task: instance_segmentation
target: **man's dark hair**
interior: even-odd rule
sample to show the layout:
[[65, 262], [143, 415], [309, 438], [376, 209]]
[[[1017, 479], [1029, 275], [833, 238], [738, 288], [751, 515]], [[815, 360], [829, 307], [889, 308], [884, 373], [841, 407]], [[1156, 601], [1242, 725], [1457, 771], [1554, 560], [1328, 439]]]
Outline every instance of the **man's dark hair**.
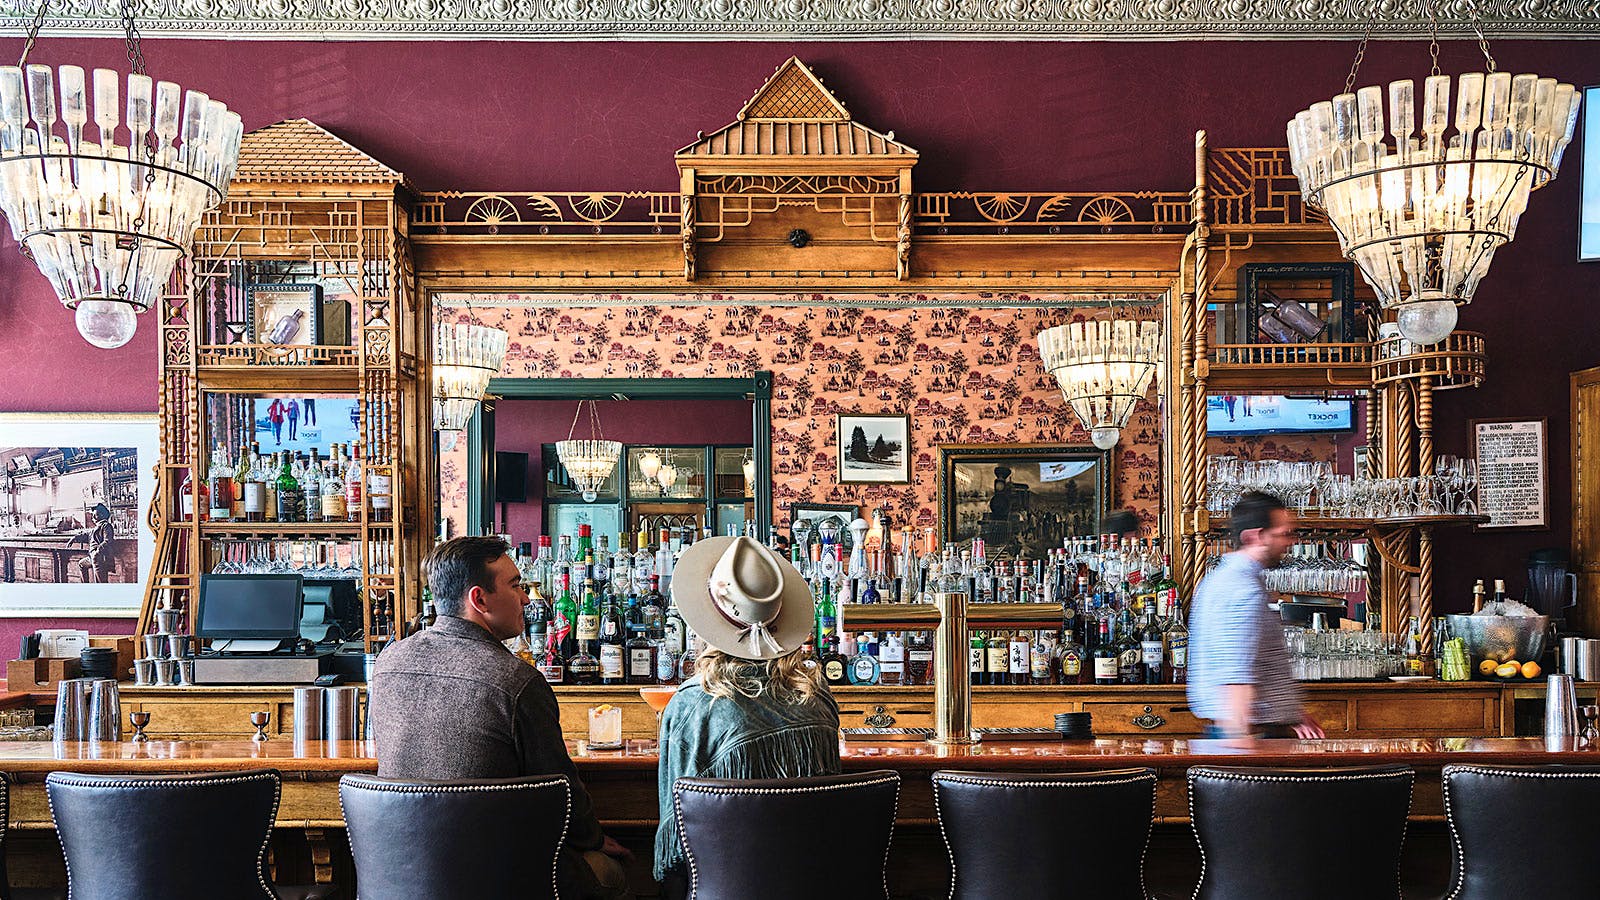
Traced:
[[1272, 525], [1274, 512], [1287, 509], [1284, 503], [1275, 496], [1261, 492], [1249, 491], [1240, 496], [1231, 509], [1229, 523], [1234, 542], [1242, 544], [1242, 534], [1246, 531], [1267, 528]]
[[434, 601], [436, 614], [460, 617], [464, 611], [466, 595], [473, 585], [489, 591], [493, 587], [489, 566], [497, 559], [508, 554], [510, 547], [502, 538], [491, 536], [469, 536], [449, 540], [436, 546], [424, 560], [424, 570]]

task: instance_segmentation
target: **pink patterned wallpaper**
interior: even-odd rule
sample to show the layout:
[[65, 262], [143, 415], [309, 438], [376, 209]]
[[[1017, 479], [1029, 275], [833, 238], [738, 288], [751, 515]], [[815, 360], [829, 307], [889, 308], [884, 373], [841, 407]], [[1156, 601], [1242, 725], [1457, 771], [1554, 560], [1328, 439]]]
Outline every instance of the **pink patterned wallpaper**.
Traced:
[[[937, 447], [950, 443], [1063, 443], [1089, 446], [1088, 435], [1066, 405], [1053, 378], [1040, 364], [1035, 336], [1041, 329], [1066, 322], [1112, 315], [1107, 306], [1084, 306], [1084, 295], [962, 294], [930, 296], [743, 296], [712, 294], [640, 298], [623, 295], [494, 295], [499, 305], [448, 309], [446, 314], [504, 328], [512, 337], [502, 376], [535, 378], [628, 377], [740, 377], [761, 369], [774, 372], [773, 431], [775, 520], [784, 527], [794, 502], [856, 503], [867, 509], [887, 503], [899, 524], [937, 525]], [[842, 485], [836, 482], [835, 414], [840, 413], [905, 413], [911, 416], [912, 483], [908, 485]], [[1160, 499], [1160, 417], [1155, 389], [1138, 408], [1116, 452], [1113, 506], [1131, 506], [1154, 534]], [[442, 509], [456, 535], [464, 532], [466, 498], [464, 441], [441, 459]], [[915, 308], [839, 308], [838, 301], [915, 301]], [[1122, 307], [1123, 317], [1159, 318], [1153, 296], [1149, 306]]]

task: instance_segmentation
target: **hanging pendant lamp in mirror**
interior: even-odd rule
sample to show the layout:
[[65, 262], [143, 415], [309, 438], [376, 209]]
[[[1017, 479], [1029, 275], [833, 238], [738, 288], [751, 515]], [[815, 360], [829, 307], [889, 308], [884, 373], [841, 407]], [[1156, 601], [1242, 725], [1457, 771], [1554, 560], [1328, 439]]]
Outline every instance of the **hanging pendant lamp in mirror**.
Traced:
[[486, 392], [490, 379], [500, 371], [508, 348], [509, 335], [501, 329], [471, 323], [438, 323], [435, 328], [433, 362], [433, 422], [435, 430], [448, 431], [465, 429]]
[[1115, 446], [1138, 401], [1146, 395], [1160, 362], [1160, 325], [1154, 321], [1104, 320], [1070, 323], [1045, 329], [1037, 335], [1043, 366], [1054, 375], [1068, 404], [1090, 432], [1095, 447], [1106, 450]]
[[119, 348], [134, 336], [137, 314], [153, 306], [167, 288], [177, 261], [189, 252], [202, 216], [225, 200], [236, 166], [243, 129], [240, 117], [204, 93], [147, 77], [129, 0], [123, 0], [123, 19], [133, 71], [127, 78], [124, 115], [118, 72], [96, 68], [87, 82], [82, 67], [25, 64], [44, 14], [43, 5], [30, 27], [22, 59], [17, 66], [0, 66], [0, 206], [21, 249], [31, 257], [75, 319], [80, 335], [97, 348]]
[[[567, 439], [556, 443], [557, 454], [561, 463], [580, 490], [585, 501], [592, 502], [597, 498], [599, 490], [615, 470], [622, 451], [621, 442], [604, 439], [600, 424], [597, 408], [593, 400], [580, 401]], [[574, 439], [573, 435], [585, 404], [589, 406], [591, 435], [589, 439]]]
[[[1432, 73], [1423, 82], [1419, 118], [1415, 83], [1407, 78], [1387, 85], [1388, 111], [1385, 116], [1385, 89], [1375, 85], [1351, 91], [1367, 41], [1364, 37], [1343, 93], [1298, 113], [1287, 125], [1290, 161], [1307, 204], [1325, 212], [1346, 256], [1357, 264], [1384, 308], [1394, 310], [1402, 335], [1419, 344], [1436, 344], [1455, 329], [1458, 305], [1470, 303], [1498, 248], [1512, 240], [1531, 191], [1553, 180], [1576, 127], [1580, 95], [1572, 85], [1536, 75], [1499, 72], [1479, 31], [1488, 72], [1440, 75], [1435, 41]], [[1431, 0], [1423, 0], [1432, 19]]]

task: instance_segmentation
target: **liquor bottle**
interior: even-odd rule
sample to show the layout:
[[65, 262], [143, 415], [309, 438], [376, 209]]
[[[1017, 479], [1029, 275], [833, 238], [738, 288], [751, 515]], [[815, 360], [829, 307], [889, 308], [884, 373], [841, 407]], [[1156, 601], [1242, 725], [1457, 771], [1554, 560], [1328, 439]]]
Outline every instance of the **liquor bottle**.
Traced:
[[547, 643], [553, 615], [551, 605], [544, 596], [530, 591], [530, 601], [524, 608], [524, 621], [529, 643], [538, 652], [542, 652]]
[[214, 522], [229, 521], [231, 517], [232, 474], [225, 464], [226, 458], [223, 447], [219, 444], [211, 457], [211, 464], [208, 472], [209, 490], [209, 520]]
[[305, 522], [323, 522], [321, 500], [322, 465], [317, 448], [312, 448], [304, 476], [300, 479], [305, 498]]
[[277, 510], [278, 503], [277, 490], [277, 475], [281, 462], [281, 454], [275, 453], [262, 457], [261, 468], [261, 478], [263, 486], [263, 512], [264, 520], [268, 522], [274, 522], [278, 521]]
[[994, 602], [995, 596], [994, 571], [987, 559], [985, 544], [982, 539], [974, 539], [972, 545], [970, 567], [973, 583], [973, 595], [970, 602], [977, 603]]
[[303, 520], [303, 495], [299, 484], [293, 474], [290, 460], [285, 457], [279, 471], [276, 485], [277, 493], [277, 518], [280, 523], [295, 523]]
[[1118, 683], [1118, 655], [1112, 641], [1110, 618], [1102, 618], [1099, 623], [1099, 632], [1097, 642], [1092, 652], [1094, 684], [1099, 685], [1114, 685]]
[[347, 518], [346, 497], [346, 487], [337, 460], [331, 460], [321, 480], [319, 499], [323, 522], [345, 522]]
[[836, 635], [830, 634], [827, 639], [826, 643], [821, 644], [818, 659], [824, 680], [830, 685], [844, 685], [850, 683], [847, 666], [847, 660], [838, 652], [838, 640]]
[[365, 477], [361, 459], [361, 447], [353, 447], [353, 454], [345, 475], [346, 499], [346, 515], [348, 522], [361, 522], [364, 506], [363, 501], [364, 477]]
[[677, 657], [678, 670], [677, 675], [679, 683], [684, 682], [695, 676], [701, 647], [699, 638], [685, 623], [683, 628], [684, 642], [684, 649]]
[[1114, 647], [1118, 655], [1118, 668], [1119, 684], [1138, 684], [1142, 682], [1140, 669], [1142, 653], [1139, 635], [1133, 619], [1131, 605], [1124, 607], [1119, 615], [1116, 628], [1116, 639]]
[[866, 634], [857, 635], [856, 652], [848, 661], [848, 674], [850, 683], [854, 685], [871, 685], [878, 684], [881, 676], [880, 660], [870, 652]]
[[1507, 600], [1504, 580], [1497, 579], [1494, 583], [1494, 588], [1493, 601], [1496, 606], [1496, 612], [1500, 614], [1504, 614], [1504, 604]]
[[386, 467], [372, 466], [368, 468], [368, 487], [371, 521], [378, 522], [391, 522], [393, 509], [392, 484], [391, 475]]
[[245, 492], [249, 479], [249, 468], [245, 447], [241, 446], [239, 450], [238, 460], [233, 475], [233, 489], [231, 495], [230, 517], [235, 521], [246, 521], [245, 508]]
[[533, 570], [542, 593], [547, 597], [554, 596], [558, 584], [553, 579], [553, 555], [549, 535], [539, 535], [539, 553], [533, 564]]
[[594, 561], [591, 569], [595, 582], [600, 590], [605, 591], [609, 585], [610, 579], [611, 558], [607, 535], [601, 534], [597, 538], [598, 543], [594, 551]]
[[[602, 684], [615, 685], [626, 683], [629, 671], [627, 658], [625, 626], [621, 611], [614, 598], [609, 597], [600, 615], [598, 640], [599, 650], [600, 679]], [[653, 677], [653, 665], [647, 665], [646, 671]]]
[[1153, 607], [1146, 610], [1145, 624], [1140, 636], [1142, 684], [1153, 685], [1164, 683], [1163, 665], [1165, 654], [1165, 650], [1163, 634], [1158, 625], [1156, 611]]
[[906, 647], [899, 632], [886, 632], [879, 649], [880, 683], [887, 685], [897, 685], [905, 683], [906, 665]]
[[1054, 638], [1039, 630], [1036, 634], [1029, 653], [1029, 682], [1036, 685], [1050, 685], [1059, 681], [1056, 676]]
[[659, 578], [653, 575], [650, 580], [650, 588], [640, 600], [639, 613], [640, 625], [646, 632], [648, 637], [657, 638], [661, 637], [665, 630], [665, 609], [668, 602], [659, 589]]
[[983, 632], [973, 631], [969, 640], [969, 667], [970, 681], [972, 685], [981, 685], [987, 683], [986, 667], [986, 640]]
[[906, 634], [906, 676], [904, 682], [909, 685], [924, 685], [931, 684], [934, 648], [932, 631], [913, 631]]
[[987, 639], [985, 649], [985, 683], [991, 685], [1005, 685], [1009, 683], [1009, 641], [999, 632], [994, 632]]
[[642, 524], [637, 536], [637, 545], [633, 558], [633, 575], [637, 582], [636, 588], [640, 591], [644, 591], [649, 582], [649, 577], [655, 573], [654, 561], [655, 557], [649, 546], [649, 535], [647, 526]]
[[577, 605], [571, 593], [570, 575], [564, 574], [560, 583], [560, 590], [552, 609], [551, 633], [559, 643], [562, 657], [567, 657], [576, 652], [576, 636], [574, 632], [574, 626], [577, 616]]
[[545, 652], [536, 667], [548, 684], [557, 685], [565, 682], [566, 662], [561, 649], [562, 638], [559, 633], [557, 628], [553, 627], [548, 631], [545, 647]]
[[581, 646], [587, 644], [592, 648], [594, 642], [599, 639], [600, 612], [597, 593], [594, 588], [594, 583], [589, 574], [588, 563], [586, 559], [583, 564], [579, 565], [575, 573], [581, 584], [575, 631], [577, 640]]
[[[1081, 684], [1090, 679], [1086, 677], [1083, 646], [1075, 640], [1075, 632], [1069, 628], [1063, 630], [1060, 648], [1058, 652], [1056, 669], [1059, 674], [1059, 683], [1066, 685]], [[1092, 663], [1087, 674], [1092, 675]]]
[[636, 685], [656, 684], [661, 674], [658, 670], [662, 648], [660, 640], [654, 639], [643, 627], [632, 629], [625, 646], [626, 674], [626, 683]]
[[1473, 590], [1473, 606], [1472, 610], [1473, 614], [1481, 613], [1484, 603], [1485, 588], [1483, 579], [1478, 579], [1475, 584]]
[[1015, 631], [1010, 636], [1007, 647], [1008, 678], [1007, 683], [1014, 686], [1023, 686], [1031, 684], [1031, 643], [1025, 631]]
[[595, 640], [578, 640], [575, 654], [568, 659], [566, 676], [568, 683], [586, 686], [597, 685], [600, 680], [600, 663], [593, 653]]
[[1189, 635], [1177, 602], [1176, 589], [1169, 591], [1167, 624], [1163, 639], [1166, 646], [1166, 659], [1167, 681], [1173, 684], [1185, 684], [1187, 679], [1187, 656]]
[[[1410, 616], [1408, 622], [1407, 636], [1404, 647], [1404, 653], [1407, 675], [1422, 676], [1424, 667], [1421, 649], [1420, 626], [1420, 618], [1416, 616]], [[1503, 598], [1504, 592], [1504, 581], [1496, 581], [1496, 594], [1497, 600]]]
[[243, 485], [244, 489], [244, 504], [245, 520], [249, 522], [265, 522], [265, 482], [264, 463], [259, 454], [257, 445], [252, 444], [250, 456]]
[[819, 579], [814, 588], [816, 599], [814, 611], [815, 644], [819, 647], [826, 646], [830, 637], [836, 636], [838, 616], [836, 607], [832, 598], [831, 585], [825, 580]]
[[306, 313], [304, 309], [296, 309], [289, 313], [284, 315], [279, 318], [267, 335], [268, 343], [282, 345], [293, 339], [300, 330]]
[[[688, 640], [688, 629], [676, 605], [669, 603], [664, 618], [663, 636], [658, 658], [658, 683], [675, 683], [679, 678], [680, 671], [679, 662], [687, 656]], [[670, 675], [665, 678], [661, 677], [662, 657], [666, 658], [666, 664], [674, 667]]]
[[198, 511], [202, 521], [206, 521], [209, 514], [209, 491], [203, 478], [198, 486], [198, 495], [193, 473], [195, 468], [191, 466], [185, 469], [185, 477], [180, 487], [180, 512], [182, 521], [193, 521]]

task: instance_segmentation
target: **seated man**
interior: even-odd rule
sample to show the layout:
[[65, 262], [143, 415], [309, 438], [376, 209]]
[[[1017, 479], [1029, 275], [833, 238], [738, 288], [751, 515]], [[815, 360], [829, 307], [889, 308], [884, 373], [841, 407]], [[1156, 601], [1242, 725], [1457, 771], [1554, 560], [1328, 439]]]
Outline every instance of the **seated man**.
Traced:
[[530, 602], [504, 540], [492, 537], [463, 537], [438, 545], [423, 563], [438, 615], [434, 626], [388, 647], [378, 659], [370, 687], [370, 711], [381, 776], [417, 780], [486, 779], [565, 774], [571, 783], [571, 819], [559, 875], [562, 895], [603, 899], [628, 897], [625, 873], [619, 861], [630, 853], [602, 832], [563, 739], [556, 696], [538, 672], [505, 648], [502, 641], [522, 633], [524, 605]]

